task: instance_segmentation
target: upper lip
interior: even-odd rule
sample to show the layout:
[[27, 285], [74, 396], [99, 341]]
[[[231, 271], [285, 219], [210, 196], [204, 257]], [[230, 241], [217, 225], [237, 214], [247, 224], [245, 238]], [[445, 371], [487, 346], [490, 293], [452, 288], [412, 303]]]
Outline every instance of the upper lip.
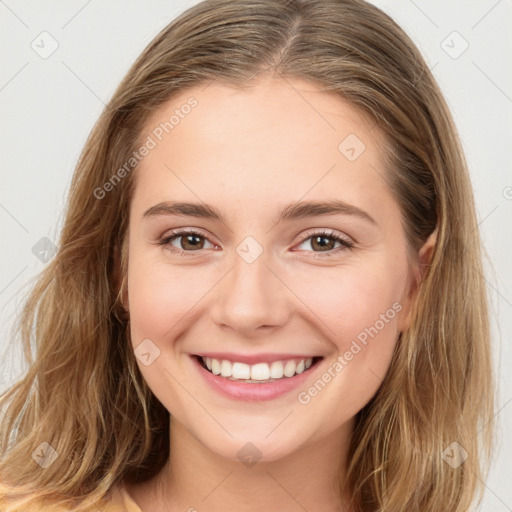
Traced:
[[321, 357], [316, 355], [309, 355], [289, 353], [273, 353], [251, 354], [240, 354], [225, 352], [203, 352], [200, 354], [194, 354], [200, 357], [207, 357], [219, 360], [227, 360], [233, 362], [239, 362], [251, 365], [263, 362], [270, 363], [274, 361], [283, 361], [293, 359], [306, 359], [308, 358]]

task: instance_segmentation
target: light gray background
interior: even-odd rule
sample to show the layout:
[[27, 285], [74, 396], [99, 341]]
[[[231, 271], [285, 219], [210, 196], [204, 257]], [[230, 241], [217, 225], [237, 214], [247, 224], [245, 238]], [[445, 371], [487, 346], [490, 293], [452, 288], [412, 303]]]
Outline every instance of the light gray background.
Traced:
[[[45, 253], [40, 241], [44, 236], [55, 242], [62, 219], [62, 212], [73, 169], [87, 136], [103, 107], [133, 61], [159, 30], [185, 9], [198, 2], [170, 1], [73, 0], [68, 2], [46, 1], [0, 0], [1, 65], [0, 70], [1, 145], [0, 204], [1, 247], [0, 256], [0, 349], [2, 353], [0, 383], [2, 390], [22, 372], [19, 348], [10, 344], [9, 332], [24, 295], [34, 278], [44, 267]], [[372, 0], [403, 27], [419, 47], [437, 79], [452, 110], [466, 153], [474, 187], [482, 235], [489, 256], [486, 266], [489, 297], [491, 301], [494, 354], [498, 376], [498, 416], [501, 433], [497, 458], [487, 482], [484, 502], [478, 510], [497, 512], [512, 511], [512, 489], [509, 481], [512, 470], [512, 353], [510, 333], [512, 329], [512, 273], [510, 269], [512, 209], [511, 137], [512, 127], [512, 76], [510, 65], [512, 50], [512, 0]], [[56, 51], [46, 59], [39, 55], [51, 49], [51, 44], [58, 44]]]

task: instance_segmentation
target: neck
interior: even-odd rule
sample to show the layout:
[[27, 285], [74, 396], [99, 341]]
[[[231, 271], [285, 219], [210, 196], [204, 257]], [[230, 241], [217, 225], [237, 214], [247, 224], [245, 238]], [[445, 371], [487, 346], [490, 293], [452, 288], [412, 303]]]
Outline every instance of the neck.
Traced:
[[170, 437], [170, 456], [167, 463], [149, 485], [145, 495], [153, 497], [146, 501], [140, 493], [132, 492], [133, 497], [142, 509], [146, 512], [145, 503], [152, 504], [146, 509], [155, 512], [164, 512], [206, 510], [210, 512], [223, 512], [227, 509], [242, 512], [258, 510], [279, 510], [283, 512], [302, 510], [318, 510], [320, 505], [323, 512], [351, 512], [348, 506], [349, 496], [348, 489], [340, 499], [338, 488], [344, 482], [348, 447], [354, 423], [353, 419], [316, 443], [302, 446], [292, 454], [278, 460], [261, 460], [252, 465], [236, 460], [226, 459], [213, 452], [205, 446], [171, 416]]

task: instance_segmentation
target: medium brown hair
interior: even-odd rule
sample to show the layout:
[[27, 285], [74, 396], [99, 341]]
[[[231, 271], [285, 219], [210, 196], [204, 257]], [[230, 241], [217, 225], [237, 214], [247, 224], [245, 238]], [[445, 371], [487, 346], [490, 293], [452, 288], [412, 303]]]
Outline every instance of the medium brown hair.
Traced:
[[[388, 180], [402, 213], [409, 246], [416, 251], [437, 227], [437, 240], [433, 257], [416, 296], [411, 326], [398, 340], [391, 366], [377, 394], [358, 414], [348, 460], [347, 479], [358, 511], [466, 512], [485, 477], [493, 443], [494, 389], [490, 352], [487, 300], [482, 268], [480, 241], [470, 180], [454, 123], [436, 82], [414, 43], [388, 15], [362, 0], [209, 0], [193, 6], [162, 30], [137, 59], [113, 95], [90, 134], [73, 176], [58, 253], [43, 271], [18, 321], [28, 368], [24, 377], [0, 397], [4, 412], [0, 432], [0, 479], [5, 489], [1, 510], [10, 511], [51, 498], [53, 505], [75, 506], [75, 511], [92, 510], [122, 481], [147, 481], [163, 467], [169, 454], [169, 413], [155, 397], [140, 375], [126, 330], [127, 319], [119, 303], [116, 256], [123, 253], [135, 169], [100, 199], [93, 192], [109, 180], [137, 148], [147, 118], [161, 105], [186, 88], [214, 80], [239, 88], [248, 88], [264, 73], [287, 79], [300, 78], [346, 100], [371, 117], [387, 139]], [[470, 455], [462, 465], [454, 469], [443, 460], [442, 452], [456, 441]], [[57, 451], [58, 459], [43, 470], [31, 457], [44, 441]], [[121, 257], [121, 276], [126, 272], [127, 258]]]

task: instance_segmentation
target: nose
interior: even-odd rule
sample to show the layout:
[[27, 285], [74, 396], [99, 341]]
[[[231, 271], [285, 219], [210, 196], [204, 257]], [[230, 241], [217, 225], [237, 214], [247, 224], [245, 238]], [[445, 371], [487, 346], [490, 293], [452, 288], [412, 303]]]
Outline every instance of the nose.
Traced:
[[214, 323], [224, 329], [234, 331], [248, 338], [253, 337], [286, 324], [292, 312], [292, 294], [277, 270], [271, 268], [264, 254], [250, 264], [236, 254], [233, 266], [226, 276], [217, 284], [211, 311], [211, 316]]

